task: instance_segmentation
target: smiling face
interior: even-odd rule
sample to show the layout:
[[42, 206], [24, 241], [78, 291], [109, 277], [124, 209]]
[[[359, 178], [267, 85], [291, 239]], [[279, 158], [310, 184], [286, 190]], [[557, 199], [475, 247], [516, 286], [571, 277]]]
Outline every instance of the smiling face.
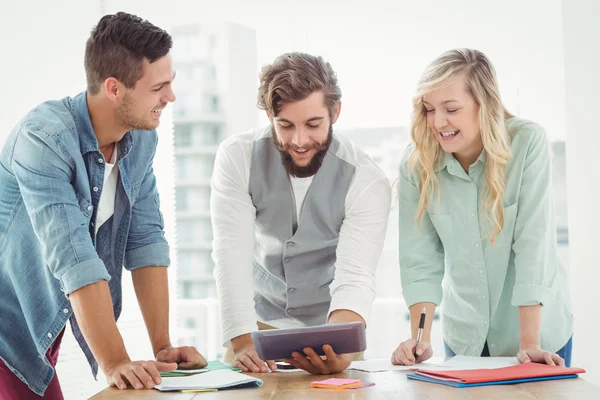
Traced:
[[150, 64], [145, 58], [144, 63], [144, 74], [136, 83], [134, 89], [126, 89], [125, 94], [116, 108], [117, 121], [120, 125], [129, 130], [133, 129], [142, 130], [155, 130], [159, 125], [162, 111], [169, 102], [174, 102], [176, 98], [171, 87], [171, 83], [174, 78], [173, 66], [171, 56], [169, 54]]
[[467, 89], [464, 76], [460, 75], [446, 87], [429, 92], [422, 97], [422, 101], [427, 117], [427, 123], [433, 134], [435, 134], [443, 150], [448, 153], [453, 153], [457, 159], [477, 159], [483, 148], [478, 114], [479, 106]]
[[337, 119], [340, 109], [339, 102], [333, 118], [330, 117], [329, 110], [325, 104], [323, 92], [319, 91], [311, 94], [303, 100], [284, 104], [277, 116], [271, 117], [273, 139], [275, 144], [281, 153], [283, 164], [289, 174], [298, 177], [307, 177], [316, 174], [320, 166], [332, 139], [332, 125]]

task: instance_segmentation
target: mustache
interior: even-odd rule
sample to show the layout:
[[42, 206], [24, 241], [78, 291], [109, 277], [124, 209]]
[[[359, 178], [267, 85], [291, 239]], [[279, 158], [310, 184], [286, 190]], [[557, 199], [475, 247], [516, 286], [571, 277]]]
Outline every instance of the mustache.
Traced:
[[285, 144], [279, 141], [276, 136], [274, 127], [271, 128], [273, 141], [275, 145], [280, 152], [286, 152], [291, 149], [296, 150], [309, 150], [314, 149], [318, 152], [324, 151], [328, 149], [331, 143], [333, 130], [331, 124], [328, 131], [328, 136], [324, 142], [320, 143], [317, 142], [306, 146], [298, 146], [294, 144], [290, 143]]
[[285, 152], [291, 149], [296, 150], [309, 150], [314, 149], [318, 152], [327, 149], [328, 145], [327, 140], [325, 142], [321, 143], [314, 143], [308, 146], [298, 146], [290, 143], [284, 144], [278, 141], [275, 143], [279, 151]]

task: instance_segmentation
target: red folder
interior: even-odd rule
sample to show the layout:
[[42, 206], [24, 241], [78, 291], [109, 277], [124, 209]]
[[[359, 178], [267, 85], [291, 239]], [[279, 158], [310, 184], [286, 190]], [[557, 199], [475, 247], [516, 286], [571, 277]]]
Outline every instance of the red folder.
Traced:
[[585, 373], [585, 369], [554, 366], [544, 364], [530, 362], [513, 366], [494, 369], [460, 370], [454, 371], [445, 371], [417, 370], [415, 374], [421, 376], [441, 381], [471, 384], [489, 382], [524, 380], [529, 380], [537, 378], [546, 378], [559, 377], [578, 374]]

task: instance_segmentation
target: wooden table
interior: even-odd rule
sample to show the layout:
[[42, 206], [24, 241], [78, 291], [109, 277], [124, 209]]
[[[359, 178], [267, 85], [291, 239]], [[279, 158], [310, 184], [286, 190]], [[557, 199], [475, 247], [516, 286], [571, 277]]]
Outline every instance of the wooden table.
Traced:
[[[392, 371], [372, 373], [351, 370], [335, 375], [325, 377], [311, 375], [304, 372], [293, 372], [262, 374], [250, 374], [263, 380], [263, 386], [255, 389], [230, 390], [199, 393], [160, 392], [156, 390], [132, 390], [123, 391], [115, 388], [108, 388], [95, 395], [92, 399], [152, 399], [205, 400], [242, 399], [246, 400], [259, 399], [307, 399], [314, 400], [325, 399], [329, 400], [336, 399], [418, 399], [422, 400], [455, 399], [503, 399], [513, 399], [588, 400], [600, 400], [600, 388], [581, 378], [556, 381], [535, 382], [512, 385], [501, 385], [471, 388], [454, 388], [441, 385], [409, 380], [404, 371]], [[309, 387], [310, 381], [326, 379], [329, 377], [352, 378], [373, 382], [375, 386], [354, 390], [341, 390], [313, 389]]]

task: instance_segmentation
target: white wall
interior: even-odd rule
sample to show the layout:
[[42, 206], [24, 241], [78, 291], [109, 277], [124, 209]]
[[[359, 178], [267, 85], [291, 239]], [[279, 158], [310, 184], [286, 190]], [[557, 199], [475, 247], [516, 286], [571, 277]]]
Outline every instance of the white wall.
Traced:
[[565, 122], [564, 99], [564, 71], [562, 44], [561, 0], [513, 0], [491, 1], [469, 0], [431, 0], [424, 2], [410, 0], [359, 0], [333, 1], [311, 0], [257, 0], [251, 1], [229, 0], [107, 0], [107, 10], [113, 12], [120, 9], [133, 12], [167, 27], [175, 21], [179, 23], [217, 21], [233, 22], [256, 29], [258, 66], [271, 62], [280, 53], [298, 50], [321, 55], [331, 62], [339, 77], [343, 94], [343, 110], [337, 126], [343, 128], [383, 126], [405, 126], [409, 118], [411, 97], [419, 75], [427, 64], [443, 51], [456, 47], [474, 47], [486, 52], [497, 68], [503, 98], [510, 109], [545, 126], [552, 138], [564, 138]]
[[85, 39], [102, 12], [111, 13], [120, 10], [136, 13], [167, 29], [175, 22], [231, 21], [256, 29], [259, 66], [285, 51], [302, 50], [321, 54], [331, 61], [338, 73], [344, 94], [344, 106], [338, 127], [373, 126], [403, 126], [408, 121], [410, 100], [417, 78], [427, 62], [446, 49], [459, 46], [477, 47], [489, 55], [497, 68], [503, 96], [510, 109], [545, 126], [552, 138], [563, 138], [565, 127], [564, 92], [564, 71], [561, 28], [561, 0], [507, 0], [494, 2], [471, 0], [417, 2], [413, 1], [373, 0], [367, 2], [351, 0], [340, 6], [340, 2], [267, 0], [248, 2], [229, 0], [216, 1], [208, 0], [114, 0], [45, 2], [40, 0], [4, 1], [0, 15], [0, 34], [3, 54], [11, 59], [0, 64], [0, 75], [3, 79], [3, 94], [0, 98], [0, 109], [9, 110], [0, 120], [0, 143], [25, 112], [41, 101], [79, 92], [85, 84], [82, 62]]
[[568, 203], [570, 246], [570, 259], [575, 321], [574, 340], [574, 361], [577, 366], [585, 368], [588, 372], [584, 377], [600, 384], [600, 350], [595, 329], [598, 325], [600, 298], [600, 263], [597, 249], [600, 236], [598, 232], [600, 226], [599, 197], [600, 171], [598, 167], [600, 140], [598, 114], [600, 107], [600, 49], [600, 2], [596, 0], [563, 0], [564, 51], [565, 69], [567, 131], [566, 147]]
[[62, 0], [58, 2], [50, 2], [34, 0], [2, 1], [0, 8], [0, 50], [2, 57], [0, 64], [0, 78], [2, 82], [0, 100], [0, 108], [2, 116], [0, 120], [0, 147], [4, 142], [5, 138], [20, 119], [32, 108], [43, 101], [74, 95], [85, 89], [85, 75], [83, 67], [83, 57], [87, 38], [92, 27], [100, 17], [99, 1]]
[[258, 70], [256, 32], [251, 28], [235, 24], [228, 24], [224, 25], [226, 32], [223, 38], [226, 42], [226, 62], [218, 72], [227, 74], [226, 78], [221, 80], [223, 84], [226, 120], [226, 134], [230, 135], [239, 133], [256, 127], [258, 122], [258, 113], [255, 107], [258, 87]]

